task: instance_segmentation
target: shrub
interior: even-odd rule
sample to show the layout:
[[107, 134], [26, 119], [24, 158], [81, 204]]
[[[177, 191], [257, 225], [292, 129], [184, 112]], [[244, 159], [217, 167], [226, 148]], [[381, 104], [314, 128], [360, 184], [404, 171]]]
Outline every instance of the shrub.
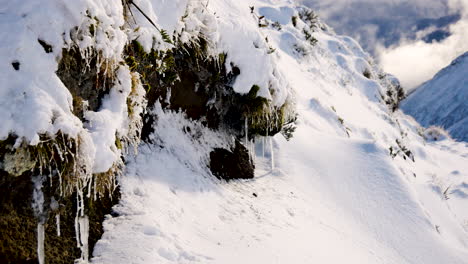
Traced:
[[440, 141], [448, 139], [450, 139], [450, 134], [441, 127], [437, 126], [430, 126], [430, 127], [424, 130], [423, 136], [426, 141]]

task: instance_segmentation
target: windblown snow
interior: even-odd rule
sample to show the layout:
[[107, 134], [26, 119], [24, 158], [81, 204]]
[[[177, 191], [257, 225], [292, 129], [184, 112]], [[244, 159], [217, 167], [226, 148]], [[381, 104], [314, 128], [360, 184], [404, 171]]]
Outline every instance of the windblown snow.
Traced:
[[[298, 17], [304, 9], [293, 0], [210, 0], [134, 0], [161, 29], [182, 34], [188, 40], [201, 33], [207, 39], [213, 54], [227, 53], [226, 67], [239, 66], [241, 73], [232, 86], [237, 93], [247, 93], [254, 83], [261, 88], [258, 95], [272, 100], [277, 106], [294, 99], [298, 118], [296, 131], [289, 142], [281, 134], [244, 142], [253, 152], [256, 168], [254, 179], [225, 182], [214, 178], [208, 167], [209, 152], [214, 148], [227, 146], [229, 134], [210, 130], [197, 121], [190, 120], [184, 113], [165, 110], [157, 103], [152, 110], [158, 117], [152, 136], [153, 144], [141, 143], [137, 156], [127, 158], [127, 170], [119, 180], [122, 197], [113, 214], [106, 217], [103, 236], [95, 246], [90, 263], [381, 263], [468, 264], [468, 144], [450, 140], [429, 141], [424, 138], [424, 129], [416, 121], [399, 110], [392, 112], [382, 100], [391, 81], [352, 38], [337, 35], [320, 20], [311, 23]], [[73, 136], [80, 134], [89, 142], [89, 158], [94, 161], [93, 172], [107, 171], [121, 153], [111, 147], [117, 133], [125, 130], [128, 121], [124, 105], [128, 96], [131, 77], [127, 66], [118, 66], [117, 84], [105, 99], [102, 109], [86, 114], [88, 122], [84, 124], [71, 113], [71, 95], [55, 74], [62, 47], [67, 47], [67, 36], [72, 28], [82, 24], [88, 9], [104, 24], [96, 37], [82, 40], [83, 50], [92, 47], [102, 52], [105, 57], [120, 61], [124, 44], [137, 38], [146, 50], [168, 48], [152, 25], [135, 9], [133, 15], [139, 27], [129, 31], [123, 30], [122, 4], [111, 0], [43, 1], [24, 0], [23, 5], [11, 1], [0, 7], [1, 57], [0, 79], [5, 81], [0, 92], [0, 140], [14, 133], [35, 145], [41, 133], [55, 133], [59, 130]], [[55, 47], [53, 53], [44, 53], [37, 38], [44, 38]], [[20, 61], [20, 70], [15, 70], [11, 63]]]
[[408, 114], [413, 116], [422, 126], [429, 126], [433, 125], [442, 127], [448, 131], [454, 139], [467, 142], [468, 140], [468, 52], [456, 59], [448, 66], [435, 75], [433, 79], [425, 83], [415, 90], [402, 104], [402, 109]]

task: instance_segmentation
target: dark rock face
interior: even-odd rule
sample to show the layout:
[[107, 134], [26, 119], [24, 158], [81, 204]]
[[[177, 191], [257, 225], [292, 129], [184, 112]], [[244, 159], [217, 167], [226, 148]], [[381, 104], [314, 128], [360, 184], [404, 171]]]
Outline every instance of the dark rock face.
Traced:
[[221, 148], [217, 148], [213, 150], [210, 154], [210, 170], [217, 178], [226, 180], [227, 181], [235, 179], [250, 179], [254, 177], [254, 165], [252, 160], [249, 155], [248, 150], [238, 141], [236, 141], [235, 146], [233, 150], [228, 150]]

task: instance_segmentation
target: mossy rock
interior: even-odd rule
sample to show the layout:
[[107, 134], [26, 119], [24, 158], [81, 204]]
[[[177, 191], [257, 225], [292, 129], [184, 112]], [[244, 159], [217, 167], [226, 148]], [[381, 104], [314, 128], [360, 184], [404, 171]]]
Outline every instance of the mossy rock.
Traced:
[[[41, 136], [41, 141], [37, 146], [21, 145], [16, 149], [12, 147], [17, 139], [14, 135], [0, 142], [0, 164], [5, 162], [5, 156], [12, 156], [27, 151], [35, 165], [32, 169], [22, 171], [20, 175], [11, 175], [1, 166], [0, 171], [0, 189], [5, 191], [0, 193], [0, 263], [38, 263], [37, 256], [37, 226], [40, 220], [45, 225], [45, 255], [46, 263], [73, 263], [75, 259], [80, 258], [81, 252], [76, 243], [75, 224], [77, 194], [74, 187], [67, 188], [63, 185], [74, 185], [76, 175], [67, 175], [72, 173], [68, 170], [74, 166], [72, 156], [76, 154], [76, 142], [59, 133], [53, 138], [46, 138], [45, 134]], [[92, 252], [94, 245], [103, 233], [102, 225], [105, 215], [111, 213], [111, 208], [118, 200], [120, 194], [118, 190], [108, 190], [100, 192], [99, 199], [84, 198], [85, 212], [89, 219], [89, 252]], [[42, 191], [44, 198], [43, 214], [39, 215], [32, 209], [34, 184], [32, 179], [39, 178], [38, 174], [43, 176]], [[56, 220], [56, 214], [60, 214], [60, 226], [61, 236], [57, 237]], [[66, 152], [62, 149], [59, 155], [60, 142], [66, 142], [70, 152]], [[61, 181], [56, 171], [62, 171], [62, 181]], [[55, 200], [60, 206], [52, 206]], [[44, 162], [48, 162], [47, 167]]]
[[[229, 131], [238, 138], [245, 136], [245, 122], [247, 118], [251, 139], [256, 135], [271, 136], [280, 132], [286, 124], [290, 124], [292, 120], [285, 115], [285, 107], [274, 107], [267, 99], [257, 95], [260, 87], [256, 85], [252, 86], [249, 93], [243, 95], [237, 93], [233, 90], [232, 85], [236, 78], [242, 71], [234, 65], [231, 72], [226, 72], [225, 61], [228, 55], [223, 53], [216, 57], [209, 56], [207, 52], [207, 45], [205, 39], [201, 38], [193, 43], [187, 44], [178, 43], [173, 49], [165, 52], [152, 51], [147, 54], [138, 42], [134, 41], [126, 47], [126, 61], [129, 66], [141, 75], [144, 86], [148, 87], [147, 92], [148, 104], [149, 108], [158, 100], [165, 109], [180, 110], [185, 112], [189, 118], [203, 121], [207, 126], [213, 129], [224, 129]], [[149, 135], [153, 132], [153, 122], [158, 118], [148, 114], [145, 119], [143, 130], [143, 139], [147, 140]]]
[[[84, 121], [83, 112], [87, 110], [97, 111], [101, 105], [104, 95], [108, 94], [114, 82], [113, 81], [113, 62], [101, 62], [102, 64], [98, 66], [99, 58], [99, 54], [95, 53], [92, 53], [89, 58], [84, 58], [77, 47], [72, 47], [71, 49], [62, 49], [62, 56], [59, 61], [58, 68], [56, 73], [59, 78], [64, 84], [70, 92], [73, 98], [73, 113], [83, 121]], [[83, 101], [87, 101], [87, 109], [84, 109]]]

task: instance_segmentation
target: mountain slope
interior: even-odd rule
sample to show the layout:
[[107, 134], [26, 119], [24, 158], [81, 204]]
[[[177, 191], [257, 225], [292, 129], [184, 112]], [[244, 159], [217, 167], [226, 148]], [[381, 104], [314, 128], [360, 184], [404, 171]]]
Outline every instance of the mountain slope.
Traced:
[[448, 130], [454, 139], [468, 142], [468, 53], [465, 53], [452, 62], [449, 66], [445, 68], [435, 75], [433, 79], [425, 83], [415, 90], [402, 104], [402, 109], [407, 113], [411, 115], [425, 127], [433, 125], [440, 126]]
[[[208, 135], [195, 141], [181, 129], [188, 126], [194, 131], [193, 122], [180, 113], [163, 110], [157, 106], [160, 121], [153, 130], [159, 146], [148, 144], [141, 145], [139, 156], [129, 162], [127, 172], [121, 183], [122, 201], [114, 208], [117, 216], [106, 219], [104, 236], [96, 245], [93, 263], [311, 263], [468, 263], [468, 241], [466, 220], [468, 157], [468, 145], [449, 141], [426, 143], [418, 133], [420, 126], [400, 112], [392, 113], [380, 98], [391, 84], [373, 63], [354, 40], [328, 32], [327, 27], [319, 22], [312, 35], [318, 42], [312, 45], [304, 31], [308, 29], [308, 18], [298, 19], [295, 26], [286, 18], [299, 15], [303, 10], [285, 1], [280, 5], [258, 0], [254, 4], [254, 14], [250, 13], [247, 1], [210, 1], [207, 7], [210, 13], [216, 14], [219, 29], [226, 25], [238, 25], [230, 31], [218, 31], [221, 39], [258, 23], [257, 18], [263, 16], [271, 22], [277, 21], [281, 27], [261, 27], [257, 33], [267, 38], [274, 49], [275, 67], [294, 91], [298, 114], [297, 129], [290, 142], [281, 135], [245, 140], [245, 145], [255, 153], [256, 177], [251, 180], [224, 182], [212, 178], [206, 164], [207, 150], [223, 140], [200, 127], [195, 134]], [[450, 186], [450, 200], [444, 200], [444, 191]], [[238, 60], [254, 63], [250, 57], [233, 57]], [[256, 35], [241, 39], [241, 42], [255, 41]], [[405, 147], [412, 150], [408, 156], [403, 152]]]

